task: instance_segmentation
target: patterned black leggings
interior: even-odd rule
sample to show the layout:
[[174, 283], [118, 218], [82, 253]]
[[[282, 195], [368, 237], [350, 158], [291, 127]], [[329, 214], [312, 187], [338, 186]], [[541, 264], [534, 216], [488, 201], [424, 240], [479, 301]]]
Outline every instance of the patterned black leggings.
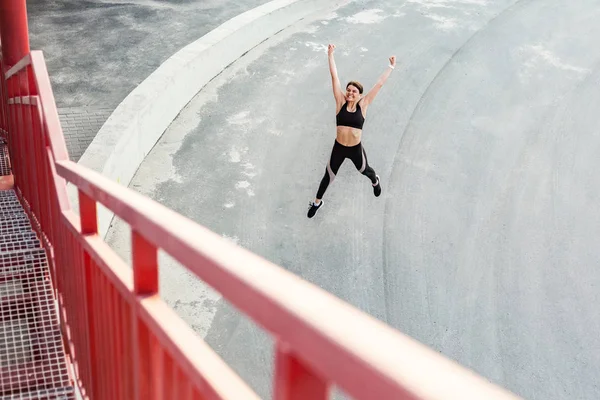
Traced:
[[321, 200], [329, 184], [332, 183], [340, 167], [346, 158], [349, 158], [354, 164], [358, 171], [369, 178], [374, 186], [377, 182], [376, 172], [369, 166], [365, 151], [361, 143], [350, 147], [342, 145], [336, 140], [333, 147], [329, 162], [327, 165], [325, 173], [321, 181], [316, 197], [316, 198]]

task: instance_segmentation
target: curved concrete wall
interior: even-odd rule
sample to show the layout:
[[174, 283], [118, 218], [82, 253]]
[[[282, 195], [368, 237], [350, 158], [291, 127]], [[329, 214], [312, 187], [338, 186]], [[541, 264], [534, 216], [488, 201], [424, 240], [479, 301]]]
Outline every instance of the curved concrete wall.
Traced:
[[[344, 1], [322, 0], [275, 0], [236, 16], [173, 55], [125, 98], [109, 117], [79, 161], [83, 165], [96, 171], [126, 186], [130, 183], [140, 164], [178, 114], [207, 83], [246, 52], [286, 27], [321, 9], [344, 3]], [[99, 232], [102, 237], [106, 235], [114, 214], [100, 205], [98, 209]], [[70, 187], [70, 199], [75, 206], [78, 202], [75, 189]]]

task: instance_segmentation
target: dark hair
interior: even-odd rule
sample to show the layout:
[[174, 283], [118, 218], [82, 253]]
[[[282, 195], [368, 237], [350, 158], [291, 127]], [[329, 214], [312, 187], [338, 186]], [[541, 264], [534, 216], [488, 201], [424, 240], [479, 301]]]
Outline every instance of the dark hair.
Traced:
[[363, 92], [363, 87], [359, 82], [355, 81], [351, 81], [347, 84], [346, 89], [351, 85], [357, 88], [358, 89], [360, 94], [364, 93]]

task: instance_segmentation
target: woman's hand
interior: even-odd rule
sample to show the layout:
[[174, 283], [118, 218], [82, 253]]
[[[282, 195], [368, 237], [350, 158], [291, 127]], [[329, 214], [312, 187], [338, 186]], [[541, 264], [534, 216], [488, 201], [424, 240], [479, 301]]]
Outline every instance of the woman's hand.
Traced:
[[332, 55], [335, 49], [335, 45], [331, 44], [329, 44], [328, 47], [328, 55]]
[[396, 56], [391, 56], [389, 59], [390, 65], [394, 67], [395, 67], [396, 61]]

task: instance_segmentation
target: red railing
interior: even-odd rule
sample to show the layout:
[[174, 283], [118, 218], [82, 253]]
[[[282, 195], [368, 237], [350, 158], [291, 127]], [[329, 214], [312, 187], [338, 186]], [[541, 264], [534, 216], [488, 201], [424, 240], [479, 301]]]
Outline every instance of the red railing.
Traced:
[[[6, 82], [4, 79], [0, 79], [0, 138], [6, 139], [8, 127], [7, 108], [7, 101], [8, 97], [6, 87]], [[4, 60], [0, 57], [0, 71], [5, 71]], [[0, 49], [0, 56], [1, 56], [1, 47]]]
[[[158, 288], [158, 248], [162, 249], [219, 292], [231, 303], [273, 335], [275, 342], [274, 400], [326, 399], [332, 385], [337, 385], [355, 399], [513, 399], [513, 395], [409, 338], [279, 267], [229, 242], [199, 225], [151, 200], [69, 160], [42, 52], [33, 51], [7, 72], [6, 83], [10, 96], [4, 105], [8, 119], [9, 141], [16, 187], [32, 218], [49, 254], [66, 343], [82, 393], [91, 399], [258, 399], [257, 395], [161, 300]], [[97, 233], [97, 201], [108, 208], [130, 225], [132, 236], [132, 268], [116, 255]], [[73, 182], [79, 192], [79, 212], [70, 208], [65, 181]]]

